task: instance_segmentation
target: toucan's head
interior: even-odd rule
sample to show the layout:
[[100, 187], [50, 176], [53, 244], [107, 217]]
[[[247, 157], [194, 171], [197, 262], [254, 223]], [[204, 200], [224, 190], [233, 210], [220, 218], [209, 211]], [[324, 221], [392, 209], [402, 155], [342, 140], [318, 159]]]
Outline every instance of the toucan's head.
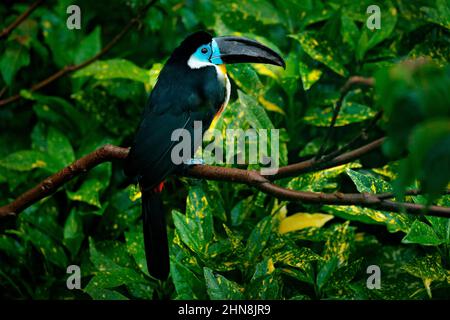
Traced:
[[187, 37], [174, 52], [171, 58], [180, 61], [186, 62], [191, 69], [197, 69], [208, 66], [235, 63], [263, 63], [276, 65], [285, 68], [285, 62], [279, 54], [266, 46], [256, 41], [247, 38], [230, 36], [218, 37], [213, 37], [208, 33], [203, 31], [199, 31]]

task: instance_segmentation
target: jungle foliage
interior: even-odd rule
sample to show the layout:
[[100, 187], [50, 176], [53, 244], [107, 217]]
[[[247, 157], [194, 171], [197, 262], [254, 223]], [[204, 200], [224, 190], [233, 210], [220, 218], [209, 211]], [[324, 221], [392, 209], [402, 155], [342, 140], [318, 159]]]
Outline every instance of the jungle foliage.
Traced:
[[[383, 148], [352, 163], [279, 181], [281, 187], [322, 192], [395, 192], [396, 199], [450, 207], [450, 196], [440, 196], [448, 186], [450, 173], [450, 85], [449, 50], [450, 8], [447, 0], [418, 1], [396, 0], [378, 2], [381, 10], [381, 29], [371, 31], [366, 26], [368, 1], [221, 0], [215, 1], [161, 0], [151, 7], [135, 28], [100, 59], [36, 92], [28, 88], [66, 66], [80, 63], [98, 53], [146, 3], [142, 0], [112, 1], [45, 1], [0, 44], [0, 89], [5, 88], [0, 99], [19, 93], [21, 100], [0, 107], [0, 205], [6, 204], [41, 180], [105, 143], [129, 146], [147, 97], [168, 54], [190, 33], [202, 29], [218, 35], [242, 35], [264, 42], [286, 58], [286, 71], [264, 65], [227, 66], [233, 89], [231, 102], [215, 126], [219, 129], [232, 128], [281, 129], [281, 166], [312, 157], [318, 152], [331, 121], [333, 108], [349, 75], [375, 77], [375, 88], [355, 87], [345, 98], [327, 152], [344, 146], [366, 128], [365, 142], [387, 135]], [[148, 276], [143, 248], [139, 196], [134, 186], [125, 187], [121, 162], [105, 163], [68, 183], [55, 194], [31, 206], [15, 218], [2, 219], [0, 227], [0, 282], [2, 299], [144, 299], [161, 298], [184, 299], [411, 299], [450, 298], [450, 219], [386, 212], [354, 206], [310, 205], [280, 201], [245, 185], [172, 177], [163, 192], [169, 228], [171, 271], [169, 281], [161, 284]], [[9, 24], [31, 4], [4, 0], [0, 5], [1, 29]], [[66, 29], [67, 6], [79, 4], [82, 14], [82, 30]], [[67, 290], [68, 265], [80, 265], [82, 290]], [[366, 283], [370, 264], [381, 268], [381, 289], [368, 289]], [[405, 197], [405, 189], [423, 189], [424, 195]], [[380, 110], [384, 114], [375, 126], [369, 125]]]

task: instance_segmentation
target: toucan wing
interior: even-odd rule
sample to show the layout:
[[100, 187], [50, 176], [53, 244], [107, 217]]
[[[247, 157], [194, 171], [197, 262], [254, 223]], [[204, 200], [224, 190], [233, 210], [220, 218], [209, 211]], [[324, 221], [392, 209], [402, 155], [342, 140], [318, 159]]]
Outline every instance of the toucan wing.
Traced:
[[144, 185], [150, 188], [161, 182], [168, 175], [175, 170], [176, 166], [171, 158], [172, 154], [172, 150], [177, 141], [172, 141], [172, 133], [177, 129], [185, 129], [189, 131], [192, 136], [193, 132], [193, 122], [189, 113], [185, 112], [177, 114], [170, 113], [158, 114], [148, 112], [144, 118], [136, 135], [134, 143], [130, 149], [130, 153], [126, 160], [124, 170], [126, 175], [135, 178]]

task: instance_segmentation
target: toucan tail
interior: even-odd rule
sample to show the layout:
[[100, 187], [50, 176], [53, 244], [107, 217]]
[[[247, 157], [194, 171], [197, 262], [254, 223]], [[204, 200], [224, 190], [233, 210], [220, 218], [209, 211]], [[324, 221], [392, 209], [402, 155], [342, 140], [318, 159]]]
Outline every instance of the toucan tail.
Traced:
[[161, 280], [166, 280], [169, 273], [169, 255], [167, 233], [164, 210], [160, 192], [151, 190], [153, 191], [142, 191], [142, 198], [143, 229], [144, 237], [144, 242], [148, 272], [152, 276]]

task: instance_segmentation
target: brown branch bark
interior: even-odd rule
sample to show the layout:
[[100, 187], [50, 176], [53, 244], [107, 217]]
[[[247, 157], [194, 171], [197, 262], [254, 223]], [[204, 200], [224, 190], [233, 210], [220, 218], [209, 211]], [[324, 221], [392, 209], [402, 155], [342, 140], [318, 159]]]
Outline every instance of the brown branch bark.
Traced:
[[[69, 65], [64, 67], [52, 75], [36, 84], [32, 85], [29, 91], [35, 91], [39, 90], [62, 77], [68, 74], [81, 69], [87, 66], [97, 60], [106, 53], [123, 38], [126, 33], [136, 24], [138, 24], [139, 20], [147, 11], [157, 0], [152, 0], [143, 7], [138, 13], [108, 44], [98, 53], [92, 57], [79, 64], [75, 65]], [[17, 101], [22, 98], [20, 94], [17, 94], [1, 100], [0, 101], [0, 106], [1, 106]]]
[[[191, 177], [220, 181], [226, 181], [246, 184], [280, 199], [295, 201], [312, 204], [331, 205], [355, 205], [394, 212], [405, 211], [412, 214], [419, 214], [426, 213], [430, 215], [450, 218], [450, 208], [435, 206], [425, 207], [421, 205], [410, 203], [400, 203], [385, 199], [387, 195], [382, 193], [381, 197], [374, 194], [362, 193], [346, 194], [338, 192], [328, 194], [316, 192], [297, 191], [283, 188], [274, 184], [266, 177], [261, 176], [258, 172], [233, 168], [218, 167], [206, 165], [198, 165], [188, 169], [183, 175]], [[17, 214], [34, 203], [52, 194], [65, 183], [99, 164], [116, 159], [125, 159], [128, 153], [128, 149], [110, 145], [106, 145], [81, 158], [43, 181], [17, 198], [11, 203], [0, 208], [0, 217]], [[334, 159], [327, 165], [332, 166], [342, 164], [342, 161], [352, 161], [356, 155], [361, 155], [372, 150], [374, 145], [379, 146], [380, 142], [376, 142], [360, 148], [346, 154], [341, 155], [339, 159]], [[283, 170], [285, 176], [307, 170], [308, 164], [303, 164], [300, 171], [295, 164], [290, 166], [290, 170]], [[313, 162], [308, 166], [313, 167]]]
[[8, 37], [11, 32], [17, 27], [43, 2], [43, 0], [37, 0], [26, 9], [22, 14], [17, 17], [15, 21], [14, 21], [8, 26], [3, 29], [0, 33], [0, 39]]

